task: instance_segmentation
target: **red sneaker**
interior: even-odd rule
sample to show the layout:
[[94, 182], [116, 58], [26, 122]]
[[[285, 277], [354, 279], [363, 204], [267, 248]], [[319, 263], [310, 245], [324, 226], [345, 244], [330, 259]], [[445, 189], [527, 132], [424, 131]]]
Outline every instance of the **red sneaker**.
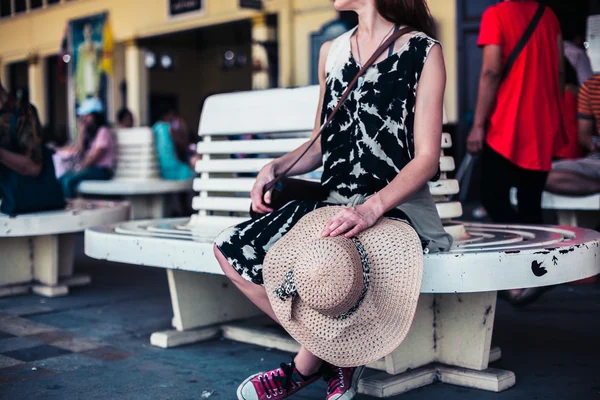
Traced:
[[288, 364], [282, 363], [279, 368], [266, 372], [256, 374], [249, 377], [238, 387], [237, 392], [238, 400], [258, 400], [283, 399], [297, 392], [317, 380], [321, 375], [319, 372], [306, 378], [298, 372], [293, 362]]
[[343, 368], [329, 365], [328, 376], [326, 380], [328, 383], [327, 395], [326, 400], [350, 400], [354, 398], [357, 393], [358, 383], [365, 367], [365, 366], [349, 368]]

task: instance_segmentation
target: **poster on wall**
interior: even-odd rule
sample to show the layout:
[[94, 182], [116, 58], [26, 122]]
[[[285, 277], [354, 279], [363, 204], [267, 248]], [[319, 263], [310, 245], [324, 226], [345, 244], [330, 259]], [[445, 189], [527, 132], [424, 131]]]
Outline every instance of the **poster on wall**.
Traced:
[[179, 16], [186, 15], [190, 13], [194, 13], [201, 12], [203, 8], [203, 0], [168, 0], [168, 10], [169, 16], [174, 17]]
[[600, 73], [600, 15], [593, 15], [588, 18], [587, 27], [587, 53], [592, 65], [592, 68], [595, 74]]
[[108, 12], [69, 21], [69, 38], [71, 59], [69, 73], [69, 108], [72, 136], [73, 140], [77, 136], [76, 111], [79, 106], [85, 99], [92, 98], [98, 99], [103, 104], [103, 111], [105, 115], [109, 107], [109, 80], [112, 73], [113, 51], [113, 39], [108, 16]]

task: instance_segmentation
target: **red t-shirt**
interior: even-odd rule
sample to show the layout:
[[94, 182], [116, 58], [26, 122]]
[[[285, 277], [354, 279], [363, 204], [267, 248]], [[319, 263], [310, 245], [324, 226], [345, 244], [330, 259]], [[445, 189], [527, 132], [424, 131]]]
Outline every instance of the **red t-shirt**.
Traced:
[[[560, 114], [560, 99], [558, 79], [559, 74], [558, 47], [557, 38], [561, 31], [556, 16], [548, 6], [535, 31], [513, 65], [508, 75], [499, 87], [496, 104], [491, 116], [486, 141], [491, 148], [516, 165], [524, 169], [550, 171], [555, 137], [562, 132], [562, 124]], [[537, 11], [538, 3], [533, 1], [508, 1], [489, 7], [483, 14], [478, 42], [478, 46], [493, 45], [501, 45], [504, 64]]]

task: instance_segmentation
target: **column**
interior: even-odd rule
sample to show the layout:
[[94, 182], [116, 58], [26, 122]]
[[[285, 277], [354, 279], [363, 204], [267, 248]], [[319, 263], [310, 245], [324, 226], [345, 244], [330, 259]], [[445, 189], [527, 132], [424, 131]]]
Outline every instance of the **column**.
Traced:
[[27, 58], [28, 66], [28, 82], [30, 103], [34, 105], [37, 109], [41, 125], [44, 126], [47, 122], [46, 96], [45, 85], [45, 64], [38, 54], [32, 54]]
[[[294, 69], [295, 67], [294, 53], [293, 51], [295, 47], [294, 38], [294, 17], [291, 0], [288, 0], [286, 5], [281, 8], [278, 14], [278, 30], [277, 34], [279, 66], [279, 86], [284, 87], [289, 87], [295, 84], [293, 80]], [[306, 60], [302, 60], [299, 62], [306, 62]]]
[[148, 125], [148, 117], [148, 72], [144, 64], [144, 52], [133, 38], [125, 43], [125, 77], [127, 85], [127, 106], [133, 113], [140, 126]]
[[275, 30], [267, 25], [266, 17], [263, 13], [252, 18], [252, 64], [253, 68], [252, 81], [252, 89], [267, 89], [271, 86], [269, 80], [269, 75], [270, 67], [267, 52], [264, 43], [276, 40]]
[[8, 91], [10, 90], [9, 85], [8, 66], [0, 57], [0, 83], [1, 81], [3, 87]]

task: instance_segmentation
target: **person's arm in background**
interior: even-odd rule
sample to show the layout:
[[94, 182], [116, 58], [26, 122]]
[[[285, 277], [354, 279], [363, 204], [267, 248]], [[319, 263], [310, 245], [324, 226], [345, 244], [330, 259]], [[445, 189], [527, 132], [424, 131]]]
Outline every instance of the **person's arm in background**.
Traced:
[[562, 37], [562, 32], [557, 36], [558, 56], [558, 68], [559, 72], [558, 76], [559, 92], [561, 95], [561, 97], [564, 96], [565, 88], [565, 72], [564, 43]]
[[496, 99], [497, 94], [502, 78], [502, 48], [497, 45], [486, 45], [483, 50], [483, 61], [479, 84], [477, 102], [475, 113], [473, 126], [469, 134], [467, 141], [467, 147], [469, 152], [474, 153], [478, 153], [482, 150], [485, 137], [485, 131], [486, 123], [492, 112]]
[[503, 61], [502, 46], [503, 42], [502, 31], [503, 27], [498, 18], [496, 7], [492, 6], [485, 11], [482, 17], [481, 26], [477, 45], [483, 48], [483, 60], [479, 83], [478, 94], [473, 126], [467, 138], [467, 148], [470, 153], [478, 153], [482, 150], [485, 140], [486, 130], [486, 124], [493, 110], [496, 100], [497, 94], [502, 78]]
[[84, 169], [95, 164], [99, 160], [102, 158], [108, 149], [110, 144], [109, 142], [112, 140], [111, 133], [108, 128], [104, 127], [99, 130], [89, 152], [85, 156], [83, 160], [80, 165], [80, 169]]
[[23, 175], [28, 176], [38, 176], [41, 172], [42, 166], [41, 161], [39, 164], [34, 162], [27, 157], [17, 153], [12, 152], [6, 149], [0, 148], [0, 163], [13, 170]]
[[576, 62], [575, 69], [577, 73], [579, 83], [582, 84], [589, 79], [591, 79], [594, 75], [593, 68], [592, 70], [591, 62], [585, 50], [582, 48], [577, 57]]
[[587, 84], [583, 84], [579, 91], [578, 98], [578, 138], [581, 145], [583, 147], [590, 152], [596, 150], [593, 141], [593, 137], [595, 121], [591, 102], [592, 94]]
[[23, 128], [19, 131], [18, 144], [19, 148], [23, 151], [24, 155], [0, 148], [0, 163], [16, 172], [26, 176], [38, 176], [42, 170], [42, 154], [41, 125], [35, 108], [29, 106]]

